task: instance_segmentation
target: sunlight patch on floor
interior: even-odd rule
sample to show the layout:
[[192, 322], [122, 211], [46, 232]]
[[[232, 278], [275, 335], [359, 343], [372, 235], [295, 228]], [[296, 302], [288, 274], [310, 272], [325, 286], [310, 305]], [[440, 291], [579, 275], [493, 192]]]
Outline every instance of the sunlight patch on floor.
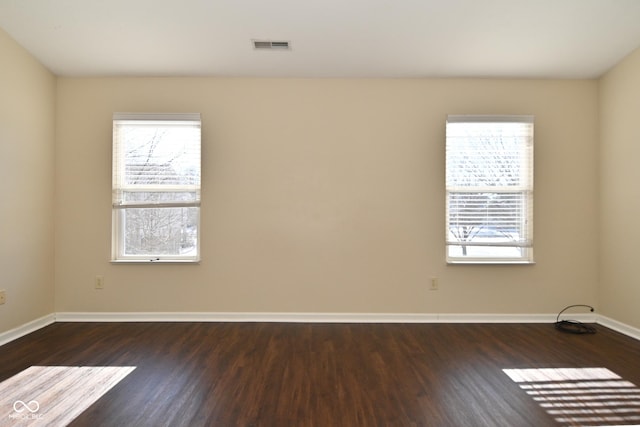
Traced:
[[594, 426], [640, 426], [640, 388], [611, 371], [605, 368], [531, 368], [527, 369], [502, 369], [505, 373], [515, 382], [559, 423], [573, 426], [577, 425]]
[[0, 426], [63, 426], [69, 423], [133, 371], [136, 367], [88, 366], [33, 366], [0, 383]]

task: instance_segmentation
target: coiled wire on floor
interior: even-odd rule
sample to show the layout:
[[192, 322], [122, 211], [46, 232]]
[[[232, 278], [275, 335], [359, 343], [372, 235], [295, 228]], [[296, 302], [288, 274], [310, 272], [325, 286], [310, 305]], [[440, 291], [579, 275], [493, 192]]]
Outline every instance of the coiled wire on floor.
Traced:
[[596, 334], [596, 329], [594, 326], [586, 324], [576, 320], [560, 320], [560, 316], [567, 310], [574, 307], [584, 307], [589, 308], [591, 312], [594, 312], [594, 308], [592, 306], [581, 304], [576, 304], [565, 307], [558, 315], [556, 321], [554, 325], [556, 329], [562, 332], [581, 335], [584, 334]]

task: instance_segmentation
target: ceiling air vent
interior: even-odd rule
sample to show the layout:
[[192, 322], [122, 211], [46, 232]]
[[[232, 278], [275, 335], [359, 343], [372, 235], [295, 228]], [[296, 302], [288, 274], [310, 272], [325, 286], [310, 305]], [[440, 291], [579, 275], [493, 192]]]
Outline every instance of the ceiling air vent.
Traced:
[[254, 49], [265, 50], [286, 50], [290, 49], [290, 45], [288, 41], [281, 41], [259, 40], [252, 40]]

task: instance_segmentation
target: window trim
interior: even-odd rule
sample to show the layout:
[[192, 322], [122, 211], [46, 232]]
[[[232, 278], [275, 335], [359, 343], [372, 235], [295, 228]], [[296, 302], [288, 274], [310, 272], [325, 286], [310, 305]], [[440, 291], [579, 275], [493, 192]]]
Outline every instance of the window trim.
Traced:
[[[112, 200], [111, 263], [144, 263], [165, 264], [169, 263], [186, 264], [200, 264], [201, 256], [201, 178], [202, 170], [201, 165], [202, 157], [201, 118], [200, 113], [114, 113], [112, 125], [113, 136], [112, 157]], [[199, 128], [199, 176], [197, 185], [178, 185], [164, 186], [160, 189], [153, 185], [137, 185], [133, 186], [119, 185], [121, 172], [117, 170], [120, 162], [116, 159], [117, 121], [139, 121], [167, 122], [176, 121], [191, 122]], [[124, 215], [127, 209], [158, 208], [173, 208], [196, 207], [198, 211], [196, 224], [197, 232], [195, 249], [196, 255], [165, 255], [155, 254], [125, 255], [124, 250], [125, 239], [123, 233]], [[160, 192], [183, 191], [193, 191], [197, 194], [195, 200], [182, 202], [150, 203], [123, 202], [121, 195], [122, 192], [134, 193], [139, 191], [143, 192], [156, 191]]]
[[[531, 129], [526, 141], [527, 147], [523, 147], [528, 153], [527, 164], [529, 169], [523, 172], [528, 176], [524, 186], [498, 186], [494, 187], [484, 186], [451, 186], [446, 175], [448, 168], [448, 158], [445, 162], [445, 256], [447, 264], [469, 264], [490, 265], [509, 264], [530, 265], [535, 264], [533, 247], [534, 215], [533, 209], [534, 201], [534, 116], [530, 115], [448, 115], [446, 123], [448, 128], [449, 123], [516, 123], [531, 124]], [[498, 242], [494, 243], [488, 242], [455, 242], [450, 239], [450, 212], [450, 195], [457, 192], [498, 193], [522, 193], [525, 201], [525, 211], [521, 218], [524, 223], [522, 227], [526, 228], [526, 239], [521, 242]], [[518, 257], [492, 256], [458, 256], [449, 254], [451, 246], [490, 246], [521, 247], [522, 255]], [[449, 143], [449, 133], [447, 128], [446, 136], [447, 152]]]

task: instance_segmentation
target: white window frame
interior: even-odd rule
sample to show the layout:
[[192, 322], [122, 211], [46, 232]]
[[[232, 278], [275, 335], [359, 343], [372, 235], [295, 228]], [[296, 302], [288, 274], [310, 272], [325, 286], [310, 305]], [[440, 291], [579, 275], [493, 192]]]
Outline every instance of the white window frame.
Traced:
[[[449, 115], [446, 124], [446, 216], [445, 240], [446, 262], [450, 264], [533, 264], [533, 162], [534, 156], [533, 124], [534, 125], [534, 117], [529, 115], [517, 115], [517, 116]], [[468, 172], [474, 168], [493, 171], [494, 169], [482, 169], [486, 165], [486, 153], [483, 149], [487, 138], [502, 138], [517, 142], [518, 146], [517, 157], [510, 151], [510, 160], [517, 158], [518, 179], [511, 178], [503, 180], [498, 178], [505, 175], [496, 172], [497, 180], [490, 185], [474, 182], [473, 177], [466, 182], [459, 177], [474, 175]], [[456, 195], [476, 193], [479, 200], [487, 197], [513, 198], [515, 208], [507, 211], [516, 231], [512, 233], [495, 233], [495, 225], [505, 220], [489, 206], [484, 207], [485, 214], [478, 214], [481, 210], [473, 206], [460, 216], [459, 211], [454, 210]], [[491, 125], [496, 124], [495, 129], [500, 129], [503, 124], [510, 129], [517, 126], [519, 137], [510, 134], [507, 137], [499, 132], [511, 132], [494, 130]], [[477, 229], [475, 233], [459, 233], [461, 225]], [[486, 223], [479, 223], [480, 215], [485, 215]], [[496, 147], [484, 148], [492, 153], [496, 152]], [[492, 128], [487, 132], [486, 128]]]
[[[112, 242], [111, 261], [116, 263], [120, 262], [145, 263], [196, 263], [200, 261], [200, 190], [201, 168], [201, 119], [199, 113], [113, 113], [112, 188]], [[188, 185], [157, 185], [127, 184], [125, 178], [126, 161], [124, 159], [124, 148], [126, 143], [120, 139], [119, 128], [129, 125], [160, 124], [170, 122], [171, 126], [187, 126], [196, 129], [197, 145], [196, 152], [198, 164], [197, 178], [195, 182]], [[134, 254], [125, 254], [125, 214], [127, 209], [139, 209], [142, 208], [196, 208], [195, 253], [185, 254], [160, 254], [156, 253]], [[159, 202], [143, 202], [126, 200], [125, 194], [131, 195], [139, 192], [153, 192], [166, 193], [179, 192], [195, 194], [191, 201], [172, 200]]]

